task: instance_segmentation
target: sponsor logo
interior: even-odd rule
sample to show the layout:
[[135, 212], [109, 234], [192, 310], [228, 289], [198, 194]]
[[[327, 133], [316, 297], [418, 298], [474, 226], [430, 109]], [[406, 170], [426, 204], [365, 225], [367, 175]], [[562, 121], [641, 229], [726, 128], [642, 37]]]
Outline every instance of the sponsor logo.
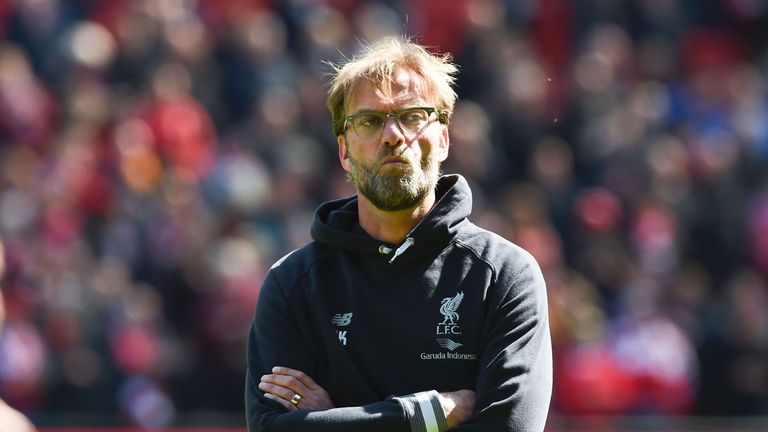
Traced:
[[[353, 314], [352, 312], [348, 312], [350, 313], [336, 314], [331, 318], [331, 322], [334, 326], [339, 327], [345, 327], [350, 325], [352, 320]], [[348, 342], [347, 336], [348, 330], [344, 330], [336, 329], [335, 331], [337, 335], [339, 341], [342, 345], [346, 346]]]
[[419, 357], [423, 360], [477, 360], [477, 355], [475, 354], [464, 353], [444, 352], [430, 353], [422, 352]]
[[453, 351], [462, 346], [463, 344], [459, 343], [447, 338], [437, 338], [436, 340], [439, 345], [443, 348]]

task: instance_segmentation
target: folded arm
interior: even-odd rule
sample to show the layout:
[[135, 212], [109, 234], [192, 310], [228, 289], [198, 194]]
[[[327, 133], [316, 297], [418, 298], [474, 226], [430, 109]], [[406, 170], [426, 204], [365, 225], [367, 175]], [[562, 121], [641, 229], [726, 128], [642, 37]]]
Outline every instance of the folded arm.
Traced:
[[476, 388], [476, 403], [473, 415], [465, 422], [451, 431], [544, 431], [552, 389], [552, 352], [548, 318], [546, 291], [545, 283], [537, 263], [529, 254], [524, 252], [522, 265], [516, 266], [516, 270], [502, 270], [497, 282], [498, 308], [489, 314], [484, 331]]
[[[258, 387], [264, 392], [264, 396], [278, 403], [291, 413], [300, 409], [313, 410], [326, 410], [334, 407], [328, 393], [306, 374], [300, 371], [284, 367], [274, 367], [271, 374], [263, 375]], [[437, 393], [438, 399], [449, 428], [460, 424], [469, 418], [474, 406], [475, 396], [474, 390], [460, 390], [455, 392], [447, 392]]]
[[[317, 373], [309, 350], [290, 307], [289, 302], [274, 276], [269, 274], [262, 288], [254, 322], [248, 339], [248, 358], [245, 396], [248, 431], [293, 432], [309, 431], [314, 432], [376, 431], [388, 432], [443, 431], [448, 428], [448, 421], [457, 422], [465, 418], [472, 409], [473, 398], [466, 393], [451, 394], [447, 392], [441, 396], [438, 392], [426, 389], [415, 394], [392, 396], [385, 400], [361, 406], [349, 407], [335, 407], [328, 393], [310, 377]], [[297, 393], [302, 397], [296, 405], [290, 402]], [[273, 365], [284, 365], [275, 370]]]

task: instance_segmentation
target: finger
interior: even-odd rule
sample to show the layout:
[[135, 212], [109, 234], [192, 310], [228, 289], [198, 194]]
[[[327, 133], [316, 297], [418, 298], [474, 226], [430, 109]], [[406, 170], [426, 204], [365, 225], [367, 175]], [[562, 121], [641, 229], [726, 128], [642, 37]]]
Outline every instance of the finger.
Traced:
[[291, 389], [281, 386], [273, 384], [266, 382], [261, 382], [259, 385], [259, 389], [265, 393], [269, 393], [282, 399], [286, 401], [290, 401], [294, 396], [294, 395], [298, 393]]
[[276, 374], [270, 374], [262, 376], [261, 381], [283, 387], [301, 395], [307, 395], [311, 391], [299, 380], [292, 376]]
[[294, 411], [298, 410], [298, 408], [292, 404], [290, 402], [283, 399], [270, 393], [264, 393], [265, 397], [278, 403], [288, 410], [289, 411]]
[[308, 388], [313, 390], [318, 388], [319, 386], [310, 376], [303, 372], [298, 370], [279, 366], [275, 366], [272, 370], [273, 374], [287, 375], [293, 377], [297, 379]]

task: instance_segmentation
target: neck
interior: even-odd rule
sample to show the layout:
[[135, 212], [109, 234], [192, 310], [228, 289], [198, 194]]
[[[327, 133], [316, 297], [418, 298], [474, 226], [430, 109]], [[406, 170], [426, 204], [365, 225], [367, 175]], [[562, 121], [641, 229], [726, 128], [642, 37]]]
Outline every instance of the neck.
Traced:
[[435, 194], [433, 190], [421, 203], [411, 208], [397, 211], [383, 211], [374, 206], [366, 197], [358, 193], [358, 203], [359, 221], [362, 228], [373, 238], [393, 244], [400, 244], [406, 237], [427, 214], [431, 209], [435, 202]]

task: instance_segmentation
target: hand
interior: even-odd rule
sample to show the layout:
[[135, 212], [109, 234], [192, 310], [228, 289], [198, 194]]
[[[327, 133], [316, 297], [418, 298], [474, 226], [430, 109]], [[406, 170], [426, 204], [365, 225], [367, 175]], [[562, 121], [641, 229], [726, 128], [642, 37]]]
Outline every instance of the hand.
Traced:
[[0, 427], [3, 431], [10, 430], [18, 432], [36, 432], [37, 430], [23, 414], [8, 405], [0, 398]]
[[[319, 410], [323, 410], [335, 408], [327, 392], [314, 381], [313, 379], [303, 372], [285, 367], [274, 367], [271, 374], [263, 375], [259, 384], [259, 388], [264, 392], [264, 396], [279, 403], [289, 411], [295, 411], [300, 409]], [[297, 395], [301, 396], [297, 403], [290, 402]]]
[[449, 429], [464, 422], [471, 416], [475, 403], [475, 392], [470, 390], [458, 390], [460, 391], [439, 393], [439, 398], [448, 423]]

